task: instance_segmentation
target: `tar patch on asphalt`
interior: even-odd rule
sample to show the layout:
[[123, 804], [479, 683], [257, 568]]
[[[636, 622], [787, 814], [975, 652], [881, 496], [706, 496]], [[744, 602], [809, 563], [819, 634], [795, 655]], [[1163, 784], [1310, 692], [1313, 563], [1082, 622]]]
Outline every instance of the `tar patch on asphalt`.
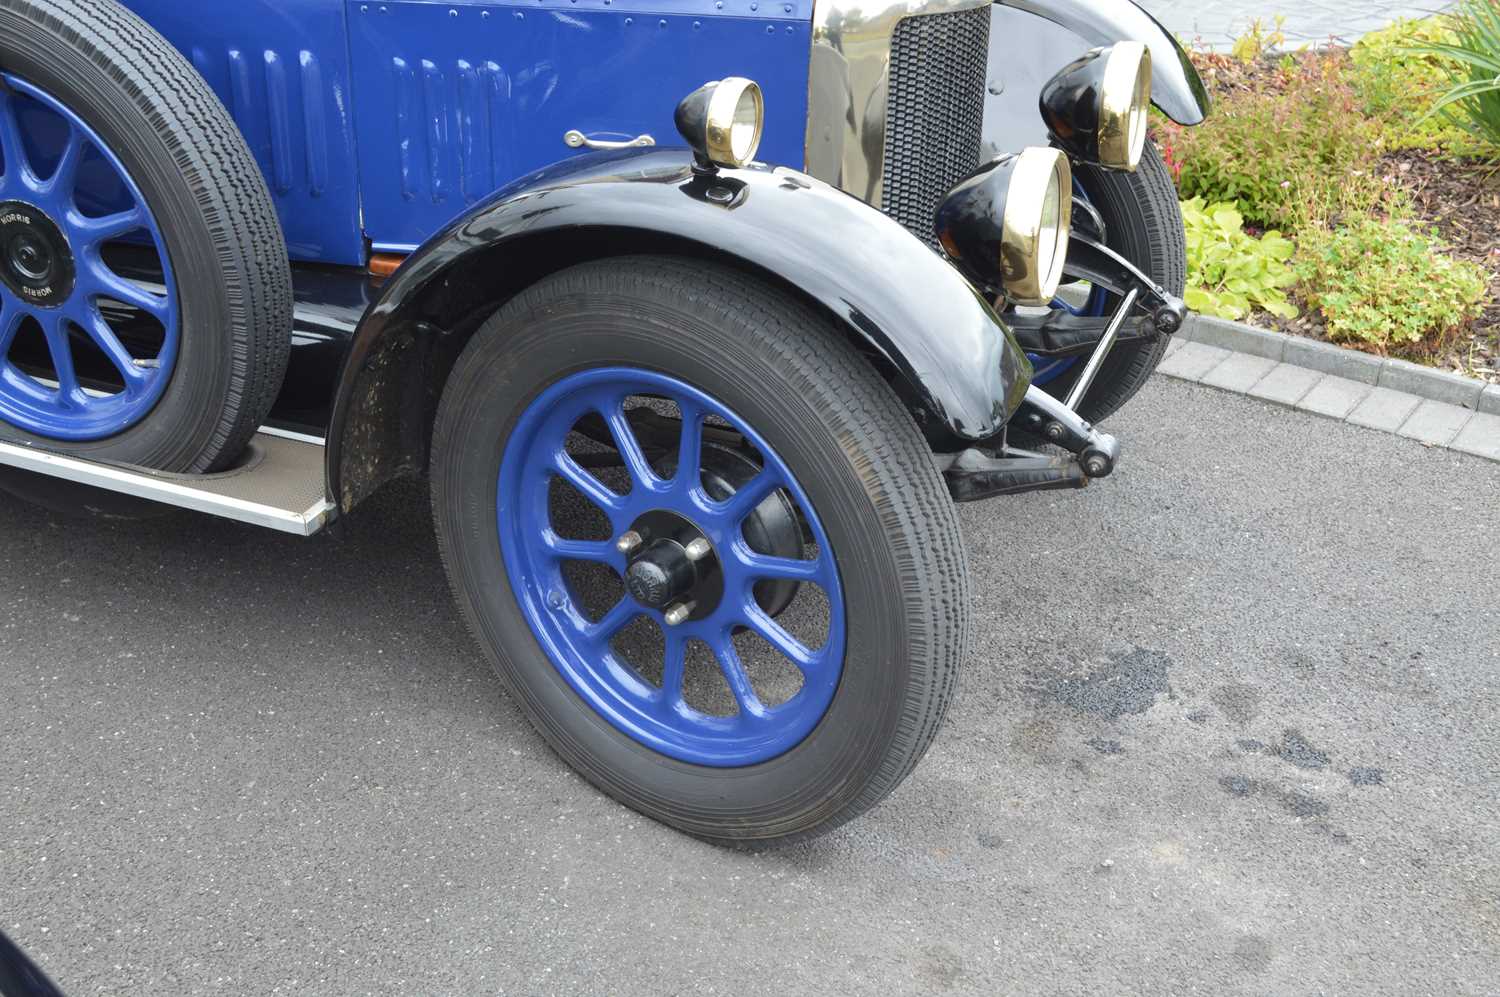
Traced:
[[1220, 788], [1229, 795], [1238, 798], [1261, 796], [1267, 798], [1289, 814], [1301, 818], [1313, 818], [1325, 816], [1330, 810], [1329, 804], [1302, 792], [1286, 790], [1269, 783], [1242, 775], [1232, 774], [1223, 776], [1219, 781]]
[[1330, 758], [1328, 753], [1317, 748], [1296, 730], [1288, 729], [1284, 731], [1282, 740], [1275, 750], [1276, 755], [1294, 766], [1307, 769], [1322, 770], [1328, 766]]
[[1152, 707], [1160, 696], [1170, 694], [1168, 671], [1171, 661], [1164, 653], [1143, 648], [1135, 648], [1126, 652], [1112, 653], [1086, 675], [1064, 674], [1042, 678], [1031, 686], [1033, 691], [1044, 698], [1053, 700], [1078, 712], [1104, 720], [1117, 720], [1127, 715], [1143, 714]]

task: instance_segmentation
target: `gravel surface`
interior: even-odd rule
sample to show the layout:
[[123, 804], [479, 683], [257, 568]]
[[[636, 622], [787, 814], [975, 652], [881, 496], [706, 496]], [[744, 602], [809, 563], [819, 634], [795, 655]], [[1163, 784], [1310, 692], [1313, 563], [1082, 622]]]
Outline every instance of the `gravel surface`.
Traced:
[[1500, 977], [1499, 767], [1500, 645], [1500, 465], [1160, 377], [1111, 426], [1127, 443], [1122, 471], [1084, 493], [1048, 493], [964, 507], [976, 581], [976, 651], [950, 722], [923, 765], [885, 806], [836, 833], [795, 850], [757, 855], [716, 850], [637, 817], [576, 779], [540, 744], [472, 648], [446, 593], [421, 487], [393, 487], [348, 522], [343, 536], [298, 540], [180, 512], [146, 523], [72, 520], [7, 501], [0, 509], [0, 923], [74, 994], [384, 994], [1319, 993], [1482, 994]]

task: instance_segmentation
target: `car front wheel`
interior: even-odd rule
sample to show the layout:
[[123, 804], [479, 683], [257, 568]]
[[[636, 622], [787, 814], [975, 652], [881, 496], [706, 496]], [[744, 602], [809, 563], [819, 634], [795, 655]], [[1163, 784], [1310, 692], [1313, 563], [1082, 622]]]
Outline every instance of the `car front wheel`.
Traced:
[[667, 257], [634, 257], [587, 263], [545, 279], [502, 307], [472, 338], [447, 382], [434, 432], [432, 491], [439, 542], [457, 598], [473, 631], [536, 727], [560, 755], [605, 792], [657, 820], [725, 844], [785, 842], [825, 831], [872, 807], [896, 787], [928, 749], [951, 697], [966, 645], [968, 589], [957, 519], [925, 443], [895, 395], [827, 318], [737, 270]]

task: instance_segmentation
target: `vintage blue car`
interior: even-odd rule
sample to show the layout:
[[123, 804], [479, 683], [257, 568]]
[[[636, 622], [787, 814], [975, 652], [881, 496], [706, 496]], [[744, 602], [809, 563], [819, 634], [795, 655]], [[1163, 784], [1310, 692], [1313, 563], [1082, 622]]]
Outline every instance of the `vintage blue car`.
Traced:
[[0, 932], [0, 997], [62, 997], [62, 993], [16, 944]]
[[966, 555], [952, 503], [1045, 488], [1078, 488], [1113, 471], [1120, 443], [1095, 427], [1148, 379], [1183, 317], [1184, 237], [1170, 180], [1146, 133], [1149, 105], [1188, 125], [1207, 113], [1205, 90], [1177, 44], [1148, 14], [1118, 0], [407, 0], [0, 0], [0, 485], [31, 500], [84, 505], [106, 492], [310, 535], [400, 476], [427, 476], [441, 553], [473, 634], [548, 743], [599, 788], [654, 818], [713, 841], [748, 844], [799, 840], [859, 815], [899, 785], [928, 747], [954, 691], [969, 636]]

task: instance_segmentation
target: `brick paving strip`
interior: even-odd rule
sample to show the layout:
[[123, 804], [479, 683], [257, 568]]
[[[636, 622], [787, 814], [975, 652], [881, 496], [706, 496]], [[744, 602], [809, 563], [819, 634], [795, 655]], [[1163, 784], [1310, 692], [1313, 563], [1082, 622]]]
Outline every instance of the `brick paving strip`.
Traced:
[[1500, 386], [1405, 362], [1381, 358], [1316, 341], [1193, 314], [1168, 348], [1159, 373], [1312, 413], [1500, 462]]
[[1241, 0], [1144, 0], [1141, 5], [1186, 43], [1195, 41], [1216, 49], [1226, 49], [1258, 19], [1267, 32], [1274, 28], [1276, 14], [1285, 15], [1282, 30], [1287, 40], [1285, 47], [1294, 49], [1308, 44], [1317, 45], [1333, 41], [1343, 44], [1351, 43], [1363, 34], [1382, 28], [1397, 17], [1412, 19], [1424, 17], [1451, 7], [1451, 0], [1433, 0], [1427, 3], [1400, 3], [1387, 0], [1306, 0], [1278, 5], [1264, 3], [1248, 4]]

